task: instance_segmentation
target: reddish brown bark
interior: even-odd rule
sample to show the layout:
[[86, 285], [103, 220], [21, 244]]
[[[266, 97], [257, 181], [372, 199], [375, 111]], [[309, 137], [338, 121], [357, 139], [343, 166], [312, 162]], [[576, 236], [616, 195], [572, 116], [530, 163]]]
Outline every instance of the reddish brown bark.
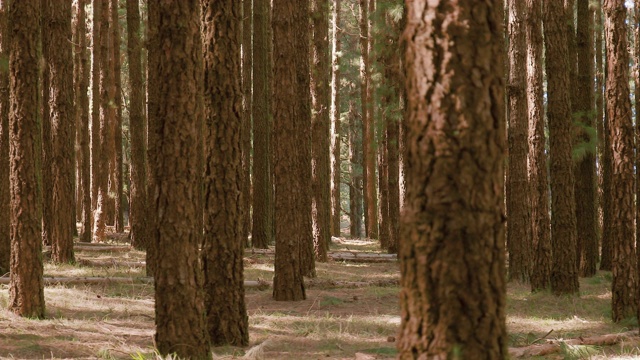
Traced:
[[[10, 266], [11, 232], [11, 207], [10, 188], [9, 135], [9, 68], [6, 66], [0, 68], [0, 273], [5, 274], [9, 272]], [[0, 56], [4, 59], [9, 59], [9, 1], [3, 1], [0, 5]]]
[[339, 32], [341, 0], [334, 0], [332, 18], [333, 18], [332, 31], [333, 42], [332, 61], [331, 98], [331, 236], [335, 236], [339, 237], [341, 234], [341, 149], [340, 92], [340, 81], [341, 77], [340, 68], [340, 60], [341, 42]]
[[507, 357], [505, 314], [506, 290], [504, 268], [504, 220], [503, 203], [505, 135], [503, 61], [502, 7], [470, 0], [454, 2], [415, 1], [408, 9], [407, 27], [404, 33], [406, 44], [405, 58], [407, 102], [407, 196], [402, 218], [399, 258], [401, 269], [401, 330], [397, 345], [400, 359], [432, 358], [443, 359], [450, 357], [482, 359], [502, 359]]
[[235, 0], [210, 0], [203, 3], [203, 34], [205, 94], [205, 149], [206, 159], [204, 185], [204, 238], [202, 255], [205, 280], [205, 303], [207, 315], [207, 329], [210, 343], [215, 346], [225, 345], [246, 346], [249, 340], [248, 319], [245, 302], [243, 266], [244, 242], [242, 236], [243, 215], [241, 186], [243, 176], [241, 127], [242, 119], [241, 58], [240, 46], [241, 4]]
[[606, 94], [608, 121], [606, 130], [610, 137], [610, 161], [612, 165], [610, 193], [605, 193], [604, 196], [611, 199], [611, 219], [612, 223], [610, 227], [613, 253], [612, 262], [612, 317], [615, 322], [636, 314], [637, 307], [635, 290], [637, 274], [634, 235], [635, 208], [631, 194], [634, 190], [634, 130], [632, 122], [629, 83], [629, 56], [627, 48], [626, 8], [623, 0], [605, 0], [602, 5], [605, 18], [605, 33], [608, 76], [606, 80]]

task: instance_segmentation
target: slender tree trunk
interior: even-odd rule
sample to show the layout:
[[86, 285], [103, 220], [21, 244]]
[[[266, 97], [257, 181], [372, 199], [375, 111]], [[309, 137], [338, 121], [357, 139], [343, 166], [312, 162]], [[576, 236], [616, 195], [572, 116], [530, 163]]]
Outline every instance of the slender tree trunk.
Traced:
[[115, 156], [114, 163], [115, 169], [114, 173], [115, 214], [114, 224], [116, 232], [124, 232], [124, 227], [123, 184], [123, 160], [122, 131], [122, 91], [121, 68], [120, 41], [120, 26], [118, 12], [119, 5], [119, 0], [111, 0], [112, 47], [114, 70], [114, 75], [115, 92], [114, 97], [115, 117], [113, 125], [115, 130], [114, 134], [115, 140]]
[[100, 124], [100, 52], [101, 16], [102, 0], [93, 0], [92, 7], [93, 16], [92, 23], [92, 88], [91, 133], [91, 190], [92, 212], [92, 221], [95, 221], [97, 209], [98, 183], [99, 166], [98, 161], [100, 154], [99, 128]]
[[627, 51], [626, 10], [623, 0], [605, 0], [603, 4], [605, 19], [605, 30], [608, 76], [606, 80], [606, 91], [607, 109], [609, 121], [606, 130], [611, 140], [610, 160], [612, 167], [610, 193], [605, 193], [605, 197], [611, 198], [611, 238], [613, 247], [612, 270], [612, 315], [615, 322], [636, 314], [637, 309], [635, 288], [637, 275], [636, 260], [634, 253], [635, 243], [634, 239], [635, 233], [634, 223], [635, 217], [635, 207], [633, 203], [634, 181], [633, 169], [634, 153], [633, 139], [634, 135], [631, 113], [628, 64], [629, 56]]
[[[50, 90], [51, 85], [50, 80], [50, 57], [49, 50], [52, 42], [51, 19], [49, 1], [45, 0], [41, 0], [40, 5], [42, 30], [40, 34], [40, 41], [43, 59], [41, 77], [41, 85], [40, 90], [42, 93], [39, 98], [41, 101], [40, 107], [41, 113], [42, 137], [42, 164], [51, 164], [53, 158], [52, 154], [51, 125], [49, 98], [51, 93]], [[42, 172], [42, 214], [43, 218], [42, 229], [42, 239], [45, 246], [52, 246], [52, 233], [54, 225], [54, 219], [52, 215], [53, 206], [52, 171], [51, 166], [43, 166], [41, 170]]]
[[570, 58], [567, 46], [567, 32], [565, 11], [561, 3], [556, 1], [549, 1], [543, 3], [544, 30], [546, 54], [546, 72], [548, 76], [548, 112], [550, 147], [550, 179], [552, 198], [551, 236], [552, 240], [553, 259], [550, 285], [554, 294], [574, 294], [578, 292], [578, 275], [576, 267], [576, 228], [574, 182], [572, 155], [572, 126], [570, 88]]
[[39, 77], [41, 53], [38, 44], [40, 33], [40, 1], [14, 1], [10, 7], [10, 55], [9, 59], [10, 95], [9, 131], [10, 135], [11, 227], [11, 245], [9, 301], [8, 309], [21, 316], [31, 318], [44, 318], [45, 312], [42, 253], [42, 191], [41, 164], [42, 152], [40, 140], [41, 129], [40, 116], [41, 94], [38, 81]]
[[129, 80], [131, 85], [129, 107], [129, 118], [131, 138], [131, 150], [130, 209], [129, 218], [131, 243], [135, 248], [144, 249], [148, 247], [147, 198], [146, 149], [144, 138], [145, 122], [143, 111], [144, 96], [143, 91], [141, 64], [141, 46], [140, 13], [138, 0], [127, 0], [127, 17]]
[[253, 66], [254, 83], [253, 102], [254, 140], [253, 177], [253, 208], [252, 247], [257, 248], [265, 248], [274, 241], [273, 214], [273, 207], [272, 158], [272, 146], [271, 142], [272, 130], [272, 116], [271, 112], [272, 90], [270, 74], [272, 70], [269, 54], [271, 38], [269, 34], [271, 25], [269, 0], [255, 0], [253, 16], [254, 21]]
[[330, 100], [330, 84], [331, 70], [329, 44], [329, 0], [311, 0], [312, 29], [311, 64], [311, 91], [312, 113], [311, 121], [312, 159], [312, 205], [313, 239], [315, 258], [321, 262], [327, 262], [327, 248], [331, 238], [330, 230], [331, 205], [330, 190]]
[[203, 5], [203, 26], [205, 97], [205, 145], [206, 160], [204, 186], [205, 197], [204, 216], [204, 244], [202, 254], [205, 279], [205, 301], [209, 342], [215, 346], [225, 345], [246, 346], [249, 340], [248, 319], [245, 302], [243, 267], [244, 243], [242, 235], [243, 228], [242, 187], [243, 172], [242, 163], [242, 124], [241, 51], [241, 4], [235, 0], [204, 0]]
[[[636, 25], [634, 31], [634, 42], [635, 46], [634, 51], [634, 65], [635, 65], [633, 73], [634, 78], [636, 126], [635, 129], [636, 151], [636, 169], [640, 169], [640, 101], [640, 27]], [[640, 252], [638, 250], [640, 242], [640, 201], [636, 200], [636, 253], [638, 257], [637, 261], [640, 266]], [[640, 24], [640, 0], [634, 0], [634, 23], [636, 24]], [[640, 199], [640, 170], [636, 175], [636, 181], [635, 185], [636, 199]], [[640, 267], [638, 272], [640, 275]], [[640, 311], [638, 315], [640, 319]]]
[[508, 0], [509, 20], [508, 25], [509, 47], [509, 76], [507, 92], [508, 108], [508, 149], [509, 147], [507, 190], [507, 240], [509, 256], [508, 280], [528, 283], [530, 279], [531, 265], [531, 225], [529, 187], [527, 172], [528, 138], [528, 125], [526, 88], [527, 84], [526, 53], [525, 3], [521, 0]]
[[96, 20], [100, 22], [100, 60], [100, 124], [96, 134], [99, 138], [99, 151], [100, 155], [96, 164], [98, 168], [95, 179], [98, 186], [98, 195], [94, 217], [94, 241], [99, 242], [104, 240], [106, 235], [107, 211], [109, 198], [108, 189], [108, 179], [110, 174], [109, 167], [109, 159], [108, 142], [110, 137], [109, 124], [111, 118], [112, 112], [110, 100], [113, 93], [110, 88], [111, 69], [109, 63], [110, 23], [109, 0], [102, 0], [99, 5], [100, 7], [100, 18]]
[[[0, 68], [0, 271], [3, 275], [8, 273], [10, 268], [11, 234], [11, 207], [10, 184], [9, 129], [9, 67]], [[0, 58], [9, 59], [9, 11], [10, 1], [3, 1], [0, 5]]]
[[503, 197], [505, 136], [504, 57], [501, 4], [468, 0], [449, 3], [445, 6], [428, 1], [415, 1], [408, 9], [407, 27], [404, 33], [407, 100], [407, 203], [401, 221], [402, 238], [399, 254], [402, 290], [400, 299], [402, 315], [400, 334], [397, 344], [399, 359], [445, 359], [450, 358], [507, 359], [505, 313], [506, 300]]
[[543, 42], [541, 20], [541, 3], [536, 0], [526, 0], [527, 64], [527, 89], [529, 132], [529, 181], [531, 185], [532, 232], [533, 262], [530, 280], [532, 291], [549, 289], [552, 263], [552, 248], [550, 232], [549, 197], [549, 182], [545, 141], [545, 129], [543, 95]]
[[341, 98], [340, 84], [341, 74], [340, 70], [341, 42], [339, 34], [340, 30], [340, 16], [341, 0], [334, 0], [333, 3], [332, 45], [333, 43], [332, 60], [331, 99], [331, 159], [332, 163], [331, 170], [331, 236], [341, 237], [341, 135], [341, 122], [340, 118], [341, 112], [340, 106]]
[[155, 156], [154, 171], [158, 181], [155, 205], [157, 217], [153, 236], [158, 247], [154, 274], [155, 284], [156, 333], [155, 342], [159, 352], [164, 356], [174, 353], [179, 357], [205, 359], [210, 358], [205, 329], [205, 313], [202, 288], [203, 278], [198, 258], [198, 249], [202, 242], [202, 230], [198, 227], [202, 214], [199, 210], [199, 179], [202, 175], [199, 165], [200, 118], [203, 113], [199, 83], [201, 75], [202, 47], [200, 32], [200, 0], [183, 0], [158, 3], [158, 21], [154, 25], [154, 40], [163, 45], [164, 53], [150, 70], [158, 80], [158, 104], [154, 107], [157, 126], [153, 127], [159, 151]]
[[45, 224], [50, 221], [49, 235], [52, 247], [52, 261], [59, 263], [66, 263], [74, 261], [72, 223], [74, 223], [74, 200], [75, 132], [75, 110], [73, 102], [73, 54], [72, 43], [68, 41], [72, 35], [71, 19], [72, 15], [72, 7], [71, 0], [63, 0], [55, 3], [45, 2], [47, 9], [42, 12], [49, 14], [48, 38], [50, 42], [48, 54], [50, 90], [46, 87], [45, 91], [50, 91], [49, 101], [51, 132], [50, 136], [51, 146], [50, 161], [46, 167], [51, 169], [51, 205], [50, 212], [51, 219], [45, 219]]
[[[387, 151], [388, 145], [386, 128], [388, 119], [383, 119], [383, 127], [380, 132], [377, 143], [378, 145], [378, 189], [379, 193], [378, 210], [378, 218], [380, 222], [378, 232], [378, 236], [380, 243], [380, 248], [385, 251], [389, 246], [389, 232], [391, 219], [389, 217], [389, 194], [388, 171], [388, 155]], [[390, 103], [389, 98], [383, 95], [380, 100], [381, 107], [385, 109], [389, 109]]]
[[578, 138], [584, 150], [584, 156], [576, 163], [576, 183], [575, 187], [576, 199], [576, 212], [578, 236], [581, 241], [581, 251], [578, 255], [577, 263], [581, 276], [589, 277], [595, 275], [597, 268], [598, 255], [596, 189], [596, 143], [593, 81], [594, 75], [593, 26], [593, 19], [589, 10], [589, 0], [578, 0], [577, 5], [578, 22], [577, 27], [578, 72], [577, 97], [574, 113], [579, 117], [581, 131]]
[[363, 177], [361, 165], [362, 151], [362, 137], [359, 128], [361, 128], [357, 122], [357, 118], [354, 103], [352, 99], [349, 103], [349, 110], [348, 114], [349, 124], [349, 137], [350, 167], [351, 180], [350, 189], [350, 237], [355, 238], [362, 237], [363, 193], [362, 195], [363, 185]]
[[[273, 107], [275, 124], [274, 129], [275, 160], [274, 167], [275, 189], [275, 220], [276, 252], [273, 296], [275, 300], [282, 301], [302, 300], [306, 298], [302, 275], [316, 269], [308, 265], [315, 260], [307, 251], [307, 246], [312, 238], [311, 215], [311, 132], [309, 81], [309, 35], [308, 31], [309, 13], [309, 0], [273, 0], [273, 18], [274, 60], [274, 83], [278, 84], [274, 89]], [[296, 98], [291, 98], [292, 90]]]
[[242, 224], [242, 237], [246, 245], [249, 246], [249, 236], [251, 232], [251, 181], [252, 119], [253, 97], [253, 32], [253, 0], [243, 0], [242, 36], [242, 76], [243, 98], [243, 116], [241, 129], [242, 147], [242, 186], [241, 190], [242, 194], [242, 210], [244, 208]]
[[371, 107], [371, 73], [369, 53], [369, 43], [371, 40], [369, 36], [369, 0], [359, 0], [360, 8], [360, 45], [362, 57], [361, 61], [360, 72], [361, 81], [362, 129], [363, 143], [362, 147], [363, 157], [363, 189], [365, 209], [365, 229], [367, 237], [377, 239], [378, 235], [377, 203], [376, 186], [376, 169], [374, 129]]
[[82, 215], [81, 219], [82, 223], [80, 238], [80, 242], [90, 242], [92, 237], [91, 234], [91, 175], [90, 152], [89, 105], [89, 98], [88, 96], [90, 73], [87, 44], [87, 24], [86, 10], [87, 0], [79, 0], [78, 4], [79, 8], [78, 13], [78, 30], [77, 30], [79, 41], [80, 60], [79, 64], [80, 66], [79, 72], [80, 82], [77, 96], [78, 102], [80, 142], [80, 151], [82, 159], [81, 176], [80, 175], [83, 190], [81, 194], [82, 198], [81, 204], [82, 208]]
[[158, 160], [160, 146], [158, 136], [161, 130], [158, 116], [158, 108], [161, 104], [160, 99], [159, 87], [161, 82], [157, 72], [155, 71], [159, 66], [159, 58], [161, 53], [160, 42], [158, 35], [160, 13], [159, 12], [159, 2], [152, 2], [147, 3], [148, 19], [147, 28], [148, 32], [147, 81], [147, 160], [149, 165], [148, 169], [147, 206], [147, 228], [149, 232], [149, 241], [147, 245], [146, 260], [146, 270], [147, 274], [152, 275], [155, 273], [157, 257], [156, 255], [158, 247], [155, 230], [158, 225], [158, 215], [156, 211], [158, 184], [158, 174], [154, 165]]

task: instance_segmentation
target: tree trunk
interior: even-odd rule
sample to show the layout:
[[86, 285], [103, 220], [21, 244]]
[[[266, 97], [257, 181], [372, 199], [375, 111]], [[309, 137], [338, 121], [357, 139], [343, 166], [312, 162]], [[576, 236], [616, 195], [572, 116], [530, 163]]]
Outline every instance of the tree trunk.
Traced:
[[10, 106], [9, 123], [11, 198], [11, 246], [9, 304], [9, 309], [20, 316], [31, 318], [43, 318], [45, 313], [42, 254], [42, 209], [41, 205], [42, 193], [41, 163], [42, 151], [40, 142], [41, 126], [39, 119], [40, 108], [38, 79], [40, 59], [38, 44], [40, 33], [40, 2], [16, 1], [10, 5], [10, 56], [9, 60], [10, 82]]
[[78, 153], [81, 160], [79, 163], [79, 184], [82, 184], [82, 191], [78, 193], [81, 198], [77, 202], [81, 210], [81, 231], [78, 238], [82, 242], [91, 242], [91, 183], [90, 144], [89, 121], [89, 100], [88, 93], [90, 72], [86, 39], [87, 24], [86, 11], [87, 0], [78, 0], [78, 12], [76, 34], [77, 32], [79, 58], [77, 74], [79, 83], [77, 89], [76, 100], [77, 113], [76, 115], [78, 127], [77, 129], [79, 150]]
[[627, 51], [626, 10], [623, 0], [605, 0], [603, 4], [605, 19], [605, 30], [608, 76], [606, 80], [606, 94], [608, 118], [607, 131], [611, 140], [610, 146], [611, 178], [610, 192], [604, 196], [611, 199], [611, 238], [613, 247], [612, 270], [612, 315], [615, 322], [636, 314], [637, 304], [635, 303], [636, 295], [635, 291], [637, 274], [634, 236], [635, 207], [633, 202], [634, 180], [633, 170], [634, 152], [634, 131], [632, 122], [629, 83], [629, 56]]
[[150, 70], [158, 80], [158, 105], [154, 106], [157, 125], [153, 127], [159, 151], [155, 156], [154, 173], [157, 177], [156, 211], [157, 219], [154, 230], [155, 241], [158, 247], [154, 275], [155, 282], [156, 344], [159, 353], [165, 356], [172, 353], [185, 358], [210, 358], [205, 330], [205, 313], [202, 288], [203, 278], [198, 258], [202, 237], [202, 230], [197, 226], [203, 214], [198, 212], [199, 192], [197, 185], [202, 174], [199, 165], [200, 118], [203, 113], [199, 83], [201, 75], [202, 43], [200, 33], [200, 1], [193, 0], [158, 3], [158, 22], [154, 24], [154, 40], [163, 45], [163, 54]]
[[242, 224], [242, 238], [248, 248], [249, 244], [249, 236], [251, 232], [251, 205], [252, 201], [251, 192], [251, 167], [252, 133], [253, 83], [253, 55], [252, 57], [253, 47], [252, 41], [253, 33], [253, 0], [243, 0], [242, 36], [242, 76], [243, 98], [243, 114], [241, 130], [242, 146], [242, 186], [241, 190], [242, 194], [242, 209], [244, 210]]
[[312, 159], [312, 205], [313, 239], [315, 258], [321, 262], [327, 262], [327, 248], [331, 238], [330, 229], [331, 206], [330, 187], [330, 101], [330, 74], [331, 70], [329, 44], [329, 0], [311, 0], [312, 29], [311, 64], [311, 91], [312, 113], [311, 121]]
[[398, 359], [444, 359], [448, 358], [507, 359], [507, 338], [505, 320], [506, 287], [504, 269], [505, 264], [503, 194], [504, 179], [505, 123], [502, 6], [468, 0], [445, 6], [435, 5], [427, 1], [416, 1], [408, 9], [407, 27], [404, 33], [406, 44], [405, 59], [407, 99], [407, 192], [406, 207], [402, 217], [400, 259], [402, 289], [400, 298], [402, 317], [398, 346]]
[[114, 176], [115, 214], [114, 223], [115, 231], [119, 233], [124, 232], [124, 218], [123, 214], [124, 210], [123, 199], [123, 158], [122, 135], [122, 92], [121, 69], [120, 40], [120, 26], [118, 12], [119, 5], [119, 0], [111, 0], [112, 57], [114, 69], [114, 86], [115, 92], [113, 97], [115, 109], [115, 116], [113, 124], [114, 130], [114, 142], [115, 146], [114, 153]]
[[147, 28], [148, 32], [147, 81], [147, 154], [148, 158], [147, 213], [147, 226], [149, 237], [146, 254], [147, 274], [153, 276], [156, 266], [156, 255], [158, 247], [155, 230], [158, 225], [158, 215], [156, 212], [156, 208], [158, 184], [158, 174], [154, 166], [157, 161], [160, 147], [158, 136], [161, 130], [159, 120], [157, 116], [160, 103], [160, 98], [159, 87], [161, 82], [156, 71], [161, 53], [160, 43], [158, 38], [159, 20], [159, 2], [151, 2], [147, 3], [148, 19]]
[[341, 98], [340, 84], [341, 74], [340, 70], [341, 42], [339, 34], [340, 30], [340, 16], [341, 0], [334, 0], [333, 5], [332, 43], [333, 47], [332, 56], [331, 102], [331, 188], [331, 236], [339, 237], [341, 234], [341, 122], [340, 118], [341, 112], [340, 106]]
[[[5, 274], [9, 272], [10, 268], [11, 234], [11, 214], [10, 179], [9, 134], [9, 67], [2, 67], [0, 70], [0, 273]], [[10, 1], [3, 1], [0, 5], [0, 56], [4, 59], [9, 59], [9, 11]]]
[[273, 105], [275, 125], [274, 130], [275, 160], [274, 167], [275, 189], [275, 220], [276, 252], [273, 296], [276, 301], [304, 300], [306, 298], [302, 274], [309, 271], [306, 261], [313, 261], [313, 255], [309, 260], [306, 246], [312, 240], [311, 215], [311, 160], [309, 72], [308, 40], [309, 0], [274, 0], [273, 5], [273, 19], [274, 59], [278, 59], [274, 64], [274, 100]]
[[145, 158], [146, 148], [144, 139], [145, 123], [143, 108], [144, 100], [141, 65], [140, 12], [138, 0], [127, 0], [127, 18], [129, 77], [130, 85], [129, 118], [131, 138], [130, 203], [130, 210], [129, 217], [131, 244], [138, 249], [144, 249], [148, 248], [147, 197], [147, 179]]
[[532, 291], [549, 289], [552, 263], [552, 247], [550, 233], [549, 198], [549, 184], [547, 164], [547, 157], [545, 149], [545, 129], [543, 95], [543, 63], [542, 59], [543, 43], [541, 20], [541, 3], [536, 0], [526, 0], [527, 63], [527, 91], [529, 130], [529, 181], [531, 185], [532, 232], [533, 260], [530, 282]]
[[94, 241], [99, 242], [104, 241], [106, 234], [106, 226], [108, 215], [107, 210], [109, 199], [108, 179], [110, 174], [109, 163], [109, 153], [108, 144], [110, 136], [109, 125], [111, 117], [113, 113], [110, 100], [113, 93], [110, 86], [111, 70], [109, 63], [110, 27], [109, 21], [110, 17], [109, 6], [109, 0], [102, 0], [99, 5], [100, 18], [96, 20], [100, 22], [100, 56], [99, 60], [100, 64], [100, 123], [97, 132], [99, 139], [99, 157], [96, 164], [98, 168], [95, 181], [98, 187], [98, 191], [96, 205], [96, 210], [94, 216]]
[[350, 99], [349, 104], [348, 118], [349, 120], [349, 140], [350, 166], [351, 181], [350, 186], [350, 235], [353, 239], [362, 237], [363, 197], [363, 190], [362, 157], [362, 135], [359, 130], [361, 127], [357, 123], [354, 101]]
[[[42, 136], [42, 164], [51, 164], [53, 159], [52, 150], [50, 107], [49, 103], [50, 97], [50, 56], [49, 51], [52, 39], [50, 6], [48, 0], [41, 0], [40, 5], [42, 28], [40, 34], [40, 41], [43, 61], [41, 74], [40, 101]], [[51, 166], [43, 166], [41, 170], [42, 172], [42, 214], [43, 218], [42, 229], [42, 238], [44, 245], [51, 246], [52, 240], [52, 233], [54, 225], [54, 220], [52, 215], [53, 205], [52, 171]]]
[[247, 346], [249, 341], [248, 320], [245, 302], [243, 267], [244, 243], [242, 235], [243, 226], [242, 189], [243, 170], [242, 165], [242, 107], [241, 68], [241, 4], [235, 0], [208, 0], [203, 2], [203, 26], [205, 97], [205, 147], [206, 159], [204, 189], [205, 193], [204, 222], [204, 242], [202, 256], [205, 279], [205, 303], [209, 341], [214, 346], [226, 345]]
[[254, 77], [253, 108], [254, 131], [253, 186], [253, 210], [252, 247], [257, 248], [265, 248], [274, 241], [273, 210], [272, 156], [272, 146], [271, 141], [273, 126], [271, 109], [272, 93], [273, 89], [270, 76], [272, 65], [269, 55], [270, 43], [272, 39], [269, 35], [271, 25], [269, 0], [255, 0], [253, 17], [254, 21], [253, 73]]
[[561, 3], [556, 1], [548, 1], [543, 4], [544, 30], [546, 54], [546, 72], [548, 76], [548, 114], [550, 145], [549, 149], [550, 157], [550, 180], [552, 199], [551, 237], [552, 241], [553, 258], [550, 284], [554, 294], [576, 294], [579, 288], [576, 264], [576, 227], [572, 145], [573, 138], [570, 91], [570, 58], [567, 45], [567, 32], [565, 11]]
[[75, 150], [74, 142], [75, 136], [75, 108], [73, 102], [73, 62], [72, 43], [68, 41], [72, 35], [71, 21], [72, 11], [71, 0], [65, 0], [54, 3], [44, 1], [47, 9], [42, 11], [48, 15], [47, 41], [50, 41], [48, 55], [50, 89], [45, 87], [45, 91], [50, 91], [48, 108], [50, 112], [50, 131], [51, 151], [49, 161], [46, 167], [51, 169], [51, 198], [50, 219], [45, 219], [45, 223], [50, 222], [49, 232], [52, 248], [52, 261], [59, 263], [68, 263], [74, 261], [73, 245], [73, 235], [70, 224], [74, 223], [74, 193], [75, 186], [74, 182]]
[[101, 16], [102, 0], [93, 0], [92, 7], [93, 16], [92, 23], [92, 102], [90, 134], [91, 136], [91, 191], [92, 213], [92, 227], [96, 217], [97, 207], [98, 183], [100, 148], [99, 134], [100, 118], [100, 52]]
[[374, 128], [371, 103], [371, 74], [369, 54], [369, 43], [371, 40], [369, 34], [369, 0], [359, 0], [360, 16], [359, 20], [360, 26], [360, 46], [362, 59], [360, 68], [361, 88], [362, 138], [363, 159], [362, 163], [363, 171], [363, 190], [365, 209], [365, 226], [366, 236], [374, 239], [378, 239], [377, 199], [376, 190], [376, 166], [374, 136]]
[[604, 81], [607, 77], [607, 60], [603, 55], [604, 48], [603, 29], [604, 29], [601, 3], [599, 0], [598, 4], [596, 18], [596, 26], [597, 30], [596, 37], [596, 58], [598, 61], [596, 65], [599, 70], [596, 79], [599, 99], [597, 100], [600, 105], [598, 111], [599, 116], [598, 133], [600, 148], [600, 157], [602, 165], [599, 177], [602, 201], [601, 208], [602, 217], [601, 238], [601, 255], [600, 270], [612, 271], [612, 246], [610, 226], [611, 224], [611, 199], [604, 195], [610, 193], [611, 180], [610, 145], [610, 139], [607, 130], [608, 115], [606, 109], [607, 105], [604, 96]]
[[[635, 46], [634, 51], [634, 75], [636, 127], [635, 129], [636, 149], [636, 169], [640, 169], [640, 85], [640, 27], [635, 26], [634, 35], [634, 42]], [[639, 277], [640, 275], [640, 251], [638, 251], [640, 244], [640, 203], [637, 199], [640, 199], [640, 170], [636, 176], [635, 190], [636, 198], [636, 251]], [[634, 24], [640, 24], [640, 0], [634, 0]], [[640, 319], [640, 311], [638, 313], [638, 319]], [[640, 310], [640, 302], [638, 305], [638, 310]]]
[[580, 242], [577, 265], [581, 276], [589, 277], [595, 275], [598, 258], [598, 246], [596, 218], [597, 213], [596, 200], [596, 138], [594, 124], [595, 115], [593, 86], [594, 70], [593, 33], [593, 19], [589, 10], [589, 0], [578, 0], [577, 5], [578, 24], [577, 22], [578, 78], [576, 96], [575, 113], [579, 116], [580, 126], [578, 141], [580, 142], [579, 149], [584, 151], [583, 156], [576, 164], [576, 183], [575, 187], [576, 201], [576, 213], [578, 237]]
[[521, 0], [508, 0], [509, 74], [507, 91], [508, 111], [508, 175], [506, 191], [507, 201], [507, 240], [509, 259], [508, 280], [528, 283], [530, 279], [531, 265], [531, 226], [529, 188], [527, 169], [528, 141], [528, 126], [526, 89], [527, 83], [526, 52], [525, 9], [525, 2]]
[[[388, 171], [388, 155], [387, 151], [388, 145], [386, 128], [388, 119], [383, 119], [383, 126], [378, 137], [377, 145], [378, 143], [378, 189], [379, 193], [378, 210], [379, 227], [378, 232], [378, 238], [380, 242], [380, 248], [386, 250], [389, 246], [389, 239], [390, 221], [393, 221], [389, 217], [389, 194]], [[380, 103], [381, 107], [385, 110], [389, 108], [390, 104], [389, 98], [386, 96], [381, 96]]]

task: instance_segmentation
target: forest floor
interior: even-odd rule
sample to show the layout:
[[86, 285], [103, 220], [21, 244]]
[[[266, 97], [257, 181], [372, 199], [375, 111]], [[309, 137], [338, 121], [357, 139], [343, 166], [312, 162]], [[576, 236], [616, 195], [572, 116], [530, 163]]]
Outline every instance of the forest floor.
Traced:
[[[153, 285], [139, 280], [145, 276], [143, 267], [144, 253], [126, 248], [96, 249], [85, 247], [76, 251], [77, 265], [45, 265], [45, 277], [103, 277], [113, 279], [130, 278], [127, 282], [107, 281], [87, 284], [79, 283], [46, 285], [47, 319], [41, 320], [19, 318], [7, 310], [9, 294], [7, 285], [0, 285], [0, 359], [56, 359], [60, 358], [87, 359], [157, 359], [153, 343], [154, 326]], [[267, 286], [247, 288], [246, 294], [250, 328], [250, 346], [245, 349], [227, 347], [214, 349], [214, 358], [281, 359], [390, 359], [395, 357], [395, 338], [400, 323], [398, 299], [398, 262], [357, 263], [342, 261], [331, 261], [327, 263], [317, 263], [318, 280], [307, 289], [307, 300], [298, 302], [276, 302], [271, 299], [271, 291]], [[607, 334], [618, 334], [637, 328], [636, 320], [632, 319], [616, 324], [611, 322], [610, 297], [611, 273], [601, 271], [596, 277], [580, 280], [581, 297], [556, 297], [548, 293], [531, 294], [527, 285], [510, 284], [508, 288], [507, 319], [510, 347], [523, 347], [558, 339], [585, 338]], [[630, 336], [610, 346], [567, 345], [556, 341], [561, 351], [542, 357], [522, 357], [530, 359], [627, 359], [640, 357], [640, 337]], [[273, 254], [252, 254], [249, 249], [245, 256], [245, 280], [271, 281], [273, 273]], [[361, 240], [338, 239], [331, 251], [377, 252], [377, 243]]]

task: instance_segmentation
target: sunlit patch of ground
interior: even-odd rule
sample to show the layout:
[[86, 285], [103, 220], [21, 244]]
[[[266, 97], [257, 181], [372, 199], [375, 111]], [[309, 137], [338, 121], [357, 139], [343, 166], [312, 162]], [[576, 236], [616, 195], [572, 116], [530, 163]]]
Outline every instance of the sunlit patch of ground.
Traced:
[[[224, 347], [213, 349], [218, 359], [240, 358], [246, 354], [249, 359], [354, 359], [358, 352], [376, 359], [391, 359], [395, 357], [395, 339], [400, 323], [397, 286], [365, 286], [354, 288], [307, 288], [307, 300], [296, 302], [277, 302], [272, 299], [271, 290], [248, 289], [246, 295], [250, 326], [250, 346], [245, 349]], [[143, 283], [105, 284], [54, 286], [46, 287], [47, 318], [43, 320], [23, 319], [8, 311], [8, 287], [0, 287], [0, 358], [51, 358], [156, 359], [153, 342], [154, 326], [153, 285]], [[562, 339], [621, 333], [638, 327], [634, 318], [617, 324], [611, 323], [610, 298], [611, 273], [601, 272], [595, 278], [581, 279], [581, 297], [556, 297], [547, 292], [531, 294], [528, 285], [509, 284], [507, 302], [507, 325], [509, 333], [509, 346], [524, 346], [550, 339]], [[143, 266], [126, 266], [144, 261], [145, 253], [138, 251], [83, 251], [76, 252], [77, 264], [54, 265], [49, 263], [45, 265], [45, 276], [104, 277], [146, 277]], [[318, 280], [358, 282], [399, 279], [399, 263], [352, 263], [339, 261], [317, 264]], [[640, 357], [640, 344], [633, 339], [614, 346], [568, 348], [555, 355], [549, 355], [544, 359], [631, 359]], [[245, 254], [245, 279], [250, 280], [273, 280], [273, 254]], [[378, 243], [368, 240], [334, 238], [331, 251], [355, 251], [380, 252]], [[116, 236], [110, 245], [118, 241], [121, 246], [125, 236]], [[95, 261], [92, 266], [79, 260]]]

